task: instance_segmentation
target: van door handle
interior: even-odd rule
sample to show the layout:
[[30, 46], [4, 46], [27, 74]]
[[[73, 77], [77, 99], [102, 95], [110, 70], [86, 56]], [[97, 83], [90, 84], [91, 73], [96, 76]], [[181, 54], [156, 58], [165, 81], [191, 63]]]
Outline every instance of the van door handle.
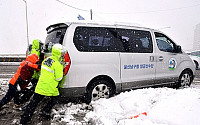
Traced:
[[150, 62], [154, 62], [154, 56], [150, 56]]
[[163, 56], [159, 56], [159, 61], [163, 61], [164, 57], [163, 59]]

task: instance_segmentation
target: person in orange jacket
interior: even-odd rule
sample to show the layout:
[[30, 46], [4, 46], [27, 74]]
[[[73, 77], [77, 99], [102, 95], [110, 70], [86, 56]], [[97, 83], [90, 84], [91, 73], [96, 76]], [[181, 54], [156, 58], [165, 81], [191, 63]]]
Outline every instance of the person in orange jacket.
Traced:
[[[20, 105], [22, 105], [29, 101], [33, 94], [34, 94], [35, 88], [37, 84], [40, 74], [40, 71], [36, 71], [38, 70], [34, 71], [34, 75], [33, 73], [30, 83], [32, 84], [27, 85], [30, 87], [28, 87], [21, 92], [22, 93], [20, 97]], [[43, 44], [41, 41], [42, 40], [36, 39], [31, 42], [33, 43], [29, 45], [27, 49], [26, 56], [30, 55], [31, 54], [35, 54], [39, 57], [39, 61], [38, 64], [40, 64], [41, 66], [41, 64], [44, 59]], [[18, 108], [16, 107], [20, 108], [20, 106], [16, 104], [14, 104], [14, 107]]]
[[32, 54], [28, 56], [27, 56], [26, 60], [24, 60], [21, 62], [19, 67], [17, 71], [14, 75], [9, 82], [9, 88], [5, 96], [0, 101], [0, 109], [3, 105], [7, 104], [14, 96], [14, 103], [18, 105], [20, 104], [19, 93], [20, 95], [21, 90], [25, 89], [29, 83], [31, 79], [34, 72], [34, 70], [39, 70], [41, 69], [41, 65], [38, 65], [39, 59], [37, 55], [36, 54]]

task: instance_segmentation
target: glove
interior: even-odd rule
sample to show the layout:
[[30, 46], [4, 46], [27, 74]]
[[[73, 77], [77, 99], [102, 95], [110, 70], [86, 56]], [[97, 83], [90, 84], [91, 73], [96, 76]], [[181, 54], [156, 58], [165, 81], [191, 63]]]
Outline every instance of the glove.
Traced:
[[18, 83], [16, 87], [17, 89], [17, 91], [21, 91], [21, 88]]
[[41, 64], [38, 64], [38, 69], [41, 69]]

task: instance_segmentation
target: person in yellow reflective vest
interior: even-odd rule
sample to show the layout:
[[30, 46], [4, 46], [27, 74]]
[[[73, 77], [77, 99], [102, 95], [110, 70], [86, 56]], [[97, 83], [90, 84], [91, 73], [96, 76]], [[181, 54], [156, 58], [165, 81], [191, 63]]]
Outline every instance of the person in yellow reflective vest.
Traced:
[[[30, 88], [27, 88], [22, 91], [23, 95], [19, 98], [19, 102], [18, 104], [14, 104], [13, 108], [15, 109], [19, 109], [21, 108], [20, 105], [25, 103], [25, 102], [29, 101], [29, 100], [34, 93], [36, 85], [38, 81], [40, 73], [40, 71], [34, 71], [34, 73], [31, 79], [31, 84], [32, 84]], [[41, 65], [41, 64], [44, 59], [43, 47], [43, 43], [40, 41], [42, 40], [36, 39], [32, 41], [32, 45], [29, 46], [27, 52], [27, 56], [31, 54], [36, 54], [39, 58], [39, 60], [38, 64]]]
[[63, 65], [61, 64], [65, 57], [66, 52], [67, 52], [65, 48], [60, 44], [55, 44], [52, 48], [52, 56], [49, 57], [45, 59], [42, 63], [41, 70], [41, 74], [39, 78], [39, 80], [36, 86], [34, 95], [30, 102], [25, 108], [23, 115], [21, 117], [20, 124], [25, 125], [26, 125], [28, 121], [30, 121], [31, 118], [39, 102], [45, 97], [50, 97], [50, 100], [46, 105], [40, 112], [40, 115], [44, 117], [49, 119], [50, 117], [50, 113], [52, 108], [57, 102], [59, 94], [59, 87], [63, 85], [59, 84], [63, 77]]
[[[32, 45], [30, 54], [35, 54], [39, 57], [40, 61], [41, 64], [44, 59], [43, 47], [43, 43], [38, 39], [36, 39], [32, 41]], [[34, 89], [32, 90], [34, 90], [39, 78], [40, 72], [39, 71], [35, 71], [32, 77], [31, 82], [33, 85]]]

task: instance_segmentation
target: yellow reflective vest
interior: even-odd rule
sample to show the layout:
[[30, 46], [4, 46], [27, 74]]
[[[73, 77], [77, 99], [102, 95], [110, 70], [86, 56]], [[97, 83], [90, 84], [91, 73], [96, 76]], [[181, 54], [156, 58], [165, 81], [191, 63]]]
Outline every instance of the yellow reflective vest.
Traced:
[[58, 57], [54, 56], [52, 56], [47, 58], [42, 62], [41, 71], [41, 75], [38, 82], [36, 87], [35, 92], [36, 93], [47, 96], [58, 96], [59, 94], [58, 87], [59, 89], [59, 81], [61, 81], [63, 77], [63, 66], [59, 61]]
[[[34, 39], [36, 40], [33, 40], [32, 45], [31, 54], [36, 54], [39, 58], [40, 56], [40, 52], [39, 48], [40, 44], [38, 39]], [[34, 71], [34, 73], [32, 77], [32, 78], [39, 79], [40, 71]]]

